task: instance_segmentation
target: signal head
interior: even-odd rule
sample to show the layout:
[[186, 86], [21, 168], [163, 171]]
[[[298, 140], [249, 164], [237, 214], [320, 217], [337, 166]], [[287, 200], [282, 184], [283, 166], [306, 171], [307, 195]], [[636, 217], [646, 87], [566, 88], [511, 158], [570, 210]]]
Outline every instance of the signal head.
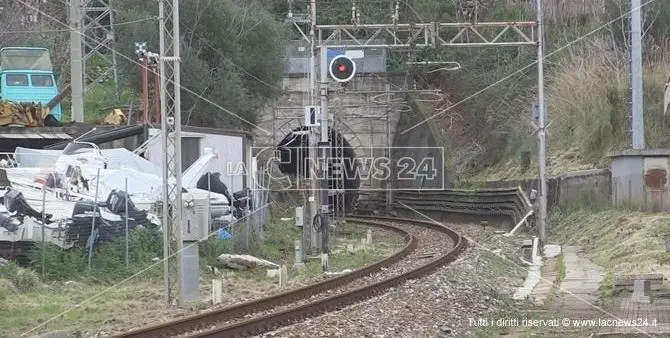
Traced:
[[351, 80], [354, 76], [356, 71], [356, 64], [352, 59], [345, 55], [338, 55], [330, 61], [329, 72], [331, 77], [335, 80], [339, 82], [347, 82]]

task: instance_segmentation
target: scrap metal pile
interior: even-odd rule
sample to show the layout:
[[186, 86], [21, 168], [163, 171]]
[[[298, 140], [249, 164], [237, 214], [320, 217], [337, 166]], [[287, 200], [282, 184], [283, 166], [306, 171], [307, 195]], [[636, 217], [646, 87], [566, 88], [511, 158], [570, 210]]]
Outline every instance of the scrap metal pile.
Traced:
[[[9, 188], [4, 195], [0, 190], [0, 242], [29, 242], [42, 241], [42, 230], [46, 241], [65, 249], [77, 246], [88, 250], [91, 246], [123, 237], [127, 225], [129, 231], [139, 227], [160, 230], [162, 224], [158, 216], [162, 199], [162, 183], [159, 166], [125, 148], [101, 149], [95, 144], [81, 141], [74, 141], [61, 150], [32, 149], [17, 147], [12, 157], [17, 167], [7, 165], [0, 170], [5, 173]], [[196, 194], [208, 200], [209, 217], [200, 217], [209, 221], [209, 231], [228, 226], [238, 219], [233, 215], [244, 216], [248, 204], [242, 192], [230, 193], [217, 169], [222, 166], [212, 148], [208, 148], [182, 175], [184, 195], [192, 198]]]
[[[67, 222], [66, 233], [66, 240], [75, 243], [76, 246], [90, 248], [91, 241], [97, 245], [106, 242], [110, 242], [117, 238], [122, 238], [124, 234], [126, 223], [126, 216], [127, 214], [127, 226], [129, 231], [141, 226], [156, 229], [159, 224], [152, 223], [148, 216], [147, 211], [143, 210], [138, 210], [128, 194], [123, 191], [115, 190], [111, 192], [106, 201], [98, 202], [96, 206], [94, 201], [86, 200], [76, 202], [72, 216]], [[126, 213], [126, 200], [127, 198], [128, 212]], [[92, 230], [92, 224], [96, 226]], [[92, 221], [95, 216], [95, 222]]]
[[49, 108], [45, 105], [37, 103], [16, 102], [4, 100], [0, 100], [0, 126], [19, 125], [29, 127], [41, 127], [45, 125], [45, 119], [49, 113]]

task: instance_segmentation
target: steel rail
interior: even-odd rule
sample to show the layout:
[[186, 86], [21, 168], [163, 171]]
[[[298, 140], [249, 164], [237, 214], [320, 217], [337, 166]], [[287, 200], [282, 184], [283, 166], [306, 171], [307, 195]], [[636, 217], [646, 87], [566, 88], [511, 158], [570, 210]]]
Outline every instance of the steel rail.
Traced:
[[225, 337], [246, 337], [261, 334], [289, 324], [303, 320], [307, 318], [314, 317], [326, 312], [338, 310], [348, 305], [359, 302], [384, 293], [389, 289], [406, 281], [424, 276], [444, 265], [454, 261], [467, 246], [467, 241], [458, 233], [445, 226], [431, 222], [422, 221], [411, 219], [392, 218], [373, 216], [357, 216], [349, 219], [360, 223], [378, 225], [383, 223], [372, 221], [370, 219], [409, 223], [434, 229], [445, 233], [452, 239], [454, 246], [451, 251], [423, 265], [408, 272], [368, 285], [336, 295], [299, 306], [242, 321], [227, 326], [193, 334], [188, 338]]
[[413, 252], [417, 246], [416, 238], [403, 229], [399, 227], [377, 222], [362, 221], [359, 223], [364, 223], [389, 230], [400, 234], [404, 237], [406, 244], [402, 249], [392, 255], [372, 264], [357, 269], [347, 274], [329, 279], [321, 282], [260, 299], [248, 302], [233, 305], [196, 315], [188, 316], [171, 321], [129, 331], [111, 337], [118, 338], [163, 337], [173, 337], [177, 335], [200, 330], [204, 328], [208, 328], [217, 323], [238, 319], [248, 315], [271, 309], [275, 307], [296, 302], [347, 284], [355, 280], [379, 271], [386, 267], [399, 261]]

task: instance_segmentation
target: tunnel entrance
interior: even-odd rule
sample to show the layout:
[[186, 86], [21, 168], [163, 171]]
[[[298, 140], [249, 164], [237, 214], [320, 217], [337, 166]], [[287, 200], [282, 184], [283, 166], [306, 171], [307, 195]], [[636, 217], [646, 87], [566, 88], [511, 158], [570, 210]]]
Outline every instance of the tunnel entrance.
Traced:
[[[356, 156], [353, 148], [343, 135], [333, 128], [329, 128], [329, 140], [331, 143], [331, 151], [327, 177], [329, 189], [333, 190], [337, 189], [341, 191], [344, 190], [343, 194], [345, 211], [350, 211], [354, 206], [360, 186], [360, 178], [358, 176]], [[277, 145], [280, 156], [279, 170], [284, 174], [309, 178], [311, 177], [308, 158], [309, 158], [309, 138], [307, 134], [308, 127], [302, 125], [286, 135]], [[336, 197], [331, 195], [329, 198], [329, 203], [331, 207], [337, 203]], [[319, 156], [320, 152], [315, 155]]]

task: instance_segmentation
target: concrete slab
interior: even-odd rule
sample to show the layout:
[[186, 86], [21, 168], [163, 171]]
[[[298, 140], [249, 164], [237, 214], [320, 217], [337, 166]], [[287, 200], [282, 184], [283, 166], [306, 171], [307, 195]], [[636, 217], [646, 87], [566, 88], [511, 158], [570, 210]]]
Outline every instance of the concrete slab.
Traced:
[[561, 252], [561, 246], [559, 245], [545, 245], [543, 249], [543, 254], [545, 258], [553, 258], [559, 256]]
[[651, 282], [648, 280], [634, 280], [634, 290], [632, 296], [632, 301], [640, 303], [651, 303]]
[[531, 243], [533, 243], [532, 262], [529, 266], [527, 276], [522, 286], [518, 288], [513, 297], [514, 300], [523, 300], [527, 298], [531, 295], [533, 290], [540, 281], [541, 279], [541, 275], [542, 257], [538, 255], [538, 240], [536, 236]]
[[580, 319], [601, 318], [606, 316], [595, 304], [598, 298], [599, 287], [603, 278], [599, 267], [589, 260], [582, 251], [581, 247], [573, 246], [566, 246], [562, 248], [565, 267], [565, 277], [561, 284], [558, 304], [560, 312], [564, 314], [571, 314], [570, 318]]

